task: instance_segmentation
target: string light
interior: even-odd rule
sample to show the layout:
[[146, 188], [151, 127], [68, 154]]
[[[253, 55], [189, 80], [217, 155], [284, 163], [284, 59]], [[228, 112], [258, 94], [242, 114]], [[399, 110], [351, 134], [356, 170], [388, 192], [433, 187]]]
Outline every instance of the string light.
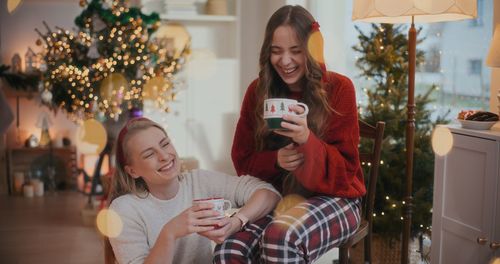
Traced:
[[[155, 45], [153, 50], [148, 48], [149, 32], [158, 25], [157, 20], [146, 22], [144, 18], [149, 18], [136, 10], [132, 11], [125, 5], [125, 1], [118, 1], [114, 0], [110, 9], [115, 18], [111, 20], [107, 19], [108, 28], [94, 33], [95, 24], [101, 17], [99, 12], [107, 12], [103, 8], [91, 17], [83, 18], [81, 26], [85, 29], [75, 33], [58, 28], [54, 32], [44, 23], [48, 32], [44, 34], [37, 30], [43, 42], [43, 55], [47, 68], [45, 78], [50, 81], [44, 82], [44, 88], [55, 93], [57, 89], [65, 89], [69, 98], [53, 102], [55, 106], [65, 109], [73, 120], [105, 114], [112, 118], [118, 117], [122, 112], [121, 105], [131, 108], [143, 102], [142, 89], [146, 82], [158, 73], [164, 73], [168, 91], [163, 89], [158, 95], [157, 106], [167, 110], [169, 101], [173, 100], [177, 91], [173, 89], [172, 79], [174, 73], [180, 70], [186, 57], [190, 53], [189, 42], [178, 58], [166, 57], [166, 49]], [[98, 88], [105, 79], [116, 73], [126, 75], [129, 88], [121, 87], [117, 90], [109, 91], [110, 98], [106, 98], [97, 94], [94, 88]], [[85, 52], [90, 51], [94, 46], [98, 53], [98, 59], [89, 58]], [[151, 55], [154, 51], [155, 63], [151, 62]], [[126, 18], [127, 23], [122, 23], [122, 18]], [[110, 47], [116, 47], [110, 51]], [[92, 62], [86, 65], [86, 61]]]

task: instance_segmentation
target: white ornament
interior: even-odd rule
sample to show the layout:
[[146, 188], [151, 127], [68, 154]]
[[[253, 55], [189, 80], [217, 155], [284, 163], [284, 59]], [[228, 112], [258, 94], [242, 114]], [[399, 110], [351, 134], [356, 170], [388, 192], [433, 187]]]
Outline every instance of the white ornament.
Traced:
[[107, 26], [97, 15], [93, 15], [95, 16], [92, 16], [92, 23], [94, 31], [97, 32], [102, 30], [106, 28]]
[[87, 56], [92, 59], [95, 59], [100, 58], [100, 55], [98, 51], [97, 46], [95, 42], [95, 40], [91, 45], [88, 51]]
[[39, 70], [42, 72], [46, 72], [47, 70], [47, 64], [43, 61], [42, 61], [39, 66]]
[[43, 102], [48, 104], [51, 103], [53, 96], [51, 92], [48, 90], [46, 89], [42, 92], [41, 97], [41, 98]]

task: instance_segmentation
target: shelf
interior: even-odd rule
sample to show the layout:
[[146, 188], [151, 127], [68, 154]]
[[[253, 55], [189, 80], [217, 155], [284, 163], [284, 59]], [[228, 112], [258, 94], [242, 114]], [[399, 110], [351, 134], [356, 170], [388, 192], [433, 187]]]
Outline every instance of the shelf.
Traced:
[[167, 14], [163, 14], [159, 17], [163, 20], [185, 21], [195, 21], [216, 22], [232, 22], [236, 21], [236, 16], [230, 15], [179, 15], [177, 14], [173, 15]]
[[31, 99], [35, 97], [38, 93], [38, 91], [34, 88], [30, 87], [29, 90], [17, 90], [11, 87], [6, 84], [2, 84], [0, 81], [0, 90], [3, 90], [6, 97], [9, 98], [14, 98], [18, 97]]

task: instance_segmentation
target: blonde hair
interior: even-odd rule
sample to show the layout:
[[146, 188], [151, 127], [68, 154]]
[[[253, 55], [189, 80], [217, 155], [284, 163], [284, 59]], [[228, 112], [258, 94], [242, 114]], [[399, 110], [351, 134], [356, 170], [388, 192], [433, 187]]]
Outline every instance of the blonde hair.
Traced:
[[[111, 180], [111, 184], [110, 191], [108, 195], [108, 205], [115, 199], [123, 195], [131, 193], [140, 197], [142, 195], [148, 195], [148, 188], [144, 180], [140, 177], [135, 179], [128, 174], [125, 169], [125, 166], [131, 161], [126, 158], [131, 156], [130, 155], [127, 143], [130, 138], [139, 132], [151, 127], [155, 127], [159, 129], [167, 135], [166, 131], [159, 124], [143, 117], [129, 120], [125, 126], [121, 129], [116, 142], [116, 168], [113, 176]], [[110, 243], [109, 238], [105, 237], [104, 245], [105, 261], [106, 264], [112, 264], [116, 263], [116, 259]]]

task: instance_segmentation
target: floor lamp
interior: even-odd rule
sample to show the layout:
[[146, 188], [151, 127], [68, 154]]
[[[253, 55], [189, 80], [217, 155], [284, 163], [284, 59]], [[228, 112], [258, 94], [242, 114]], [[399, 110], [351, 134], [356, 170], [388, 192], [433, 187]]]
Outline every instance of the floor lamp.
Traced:
[[415, 84], [416, 48], [416, 31], [414, 23], [425, 23], [451, 21], [466, 19], [475, 18], [477, 14], [477, 0], [354, 0], [353, 5], [352, 20], [375, 23], [389, 23], [393, 24], [406, 23], [412, 23], [409, 30], [408, 59], [409, 64], [407, 109], [406, 142], [406, 187], [403, 208], [403, 219], [404, 223], [403, 227], [401, 263], [408, 263], [409, 251], [409, 243], [411, 227], [411, 217], [413, 204], [412, 189], [414, 140], [415, 124], [415, 104], [414, 100]]
[[[490, 48], [486, 61], [487, 66], [494, 68], [500, 68], [500, 24], [497, 24], [495, 28], [494, 34], [492, 38], [492, 40], [490, 44]], [[497, 99], [498, 99], [497, 103], [498, 108], [497, 110], [500, 115], [500, 89], [498, 89], [497, 94]]]

